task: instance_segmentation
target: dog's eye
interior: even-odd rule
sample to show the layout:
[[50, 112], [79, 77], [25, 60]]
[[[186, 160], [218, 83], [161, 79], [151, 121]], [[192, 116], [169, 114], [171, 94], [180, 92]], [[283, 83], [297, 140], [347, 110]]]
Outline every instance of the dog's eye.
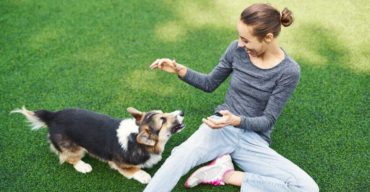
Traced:
[[161, 117], [162, 123], [163, 124], [165, 124], [167, 121], [168, 120], [164, 117]]

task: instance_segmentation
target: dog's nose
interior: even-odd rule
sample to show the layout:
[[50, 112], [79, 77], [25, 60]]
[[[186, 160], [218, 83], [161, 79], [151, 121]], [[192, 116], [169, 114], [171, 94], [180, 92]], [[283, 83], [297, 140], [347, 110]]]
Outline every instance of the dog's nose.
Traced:
[[180, 111], [179, 115], [183, 117], [184, 116], [184, 112], [182, 111]]

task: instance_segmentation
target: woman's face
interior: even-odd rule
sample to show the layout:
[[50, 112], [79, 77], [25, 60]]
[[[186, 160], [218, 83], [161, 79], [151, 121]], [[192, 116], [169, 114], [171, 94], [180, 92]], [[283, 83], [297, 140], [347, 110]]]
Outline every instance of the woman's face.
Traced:
[[253, 57], [258, 57], [264, 54], [267, 48], [267, 44], [264, 40], [260, 41], [258, 39], [256, 36], [253, 36], [253, 27], [247, 25], [241, 21], [239, 21], [237, 25], [237, 29], [239, 37], [238, 41], [238, 45], [239, 47], [243, 47], [248, 54]]

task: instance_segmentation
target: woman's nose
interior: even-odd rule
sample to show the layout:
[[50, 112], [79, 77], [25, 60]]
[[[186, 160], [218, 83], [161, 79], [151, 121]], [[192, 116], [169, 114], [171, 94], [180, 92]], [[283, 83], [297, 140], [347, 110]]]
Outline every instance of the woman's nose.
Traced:
[[245, 47], [245, 45], [239, 38], [238, 43], [238, 47]]

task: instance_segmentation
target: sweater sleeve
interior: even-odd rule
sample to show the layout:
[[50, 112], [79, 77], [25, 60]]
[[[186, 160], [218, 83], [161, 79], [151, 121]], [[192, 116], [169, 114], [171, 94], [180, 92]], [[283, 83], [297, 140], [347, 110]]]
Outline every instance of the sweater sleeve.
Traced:
[[264, 132], [269, 130], [273, 127], [283, 108], [288, 99], [294, 91], [299, 81], [300, 75], [300, 69], [298, 64], [292, 69], [288, 70], [287, 73], [282, 75], [271, 95], [267, 103], [266, 107], [261, 116], [254, 117], [240, 116], [241, 120], [240, 127], [252, 130], [256, 132]]
[[193, 86], [206, 92], [211, 92], [215, 90], [230, 74], [232, 71], [232, 65], [234, 52], [237, 46], [237, 42], [235, 41], [229, 45], [227, 49], [223, 55], [220, 59], [219, 63], [215, 67], [209, 74], [204, 74], [193, 70], [189, 68], [188, 69], [186, 75], [182, 78], [180, 78], [180, 79]]

